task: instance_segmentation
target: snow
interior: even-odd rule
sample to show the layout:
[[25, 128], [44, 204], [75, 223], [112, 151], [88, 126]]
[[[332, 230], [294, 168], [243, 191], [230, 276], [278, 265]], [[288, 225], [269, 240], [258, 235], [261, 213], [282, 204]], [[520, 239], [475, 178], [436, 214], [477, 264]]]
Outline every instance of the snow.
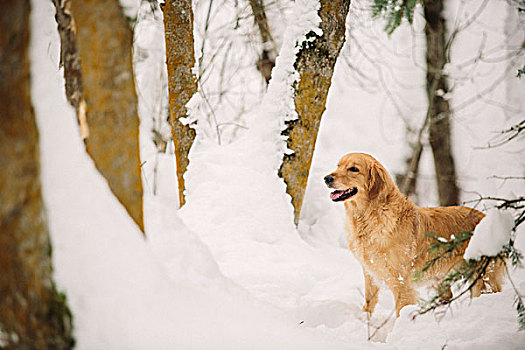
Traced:
[[[285, 129], [284, 122], [297, 119], [297, 114], [295, 110], [293, 84], [299, 79], [299, 75], [294, 68], [295, 58], [302, 46], [303, 42], [307, 41], [306, 34], [312, 32], [318, 35], [322, 35], [322, 31], [318, 26], [321, 20], [317, 13], [320, 6], [318, 0], [300, 0], [295, 2], [291, 16], [294, 20], [289, 22], [284, 33], [283, 45], [280, 47], [279, 55], [276, 60], [276, 64], [272, 72], [272, 78], [269, 84], [268, 90], [264, 97], [260, 108], [257, 112], [259, 123], [254, 126], [258, 134], [275, 134], [275, 130], [268, 128], [266, 121], [269, 119], [279, 121], [279, 132]], [[289, 154], [291, 150], [284, 149], [284, 152]]]
[[[295, 110], [293, 84], [299, 77], [294, 68], [295, 56], [300, 49], [307, 33], [313, 32], [319, 35], [323, 32], [318, 26], [321, 18], [316, 14], [320, 3], [315, 0], [299, 0], [294, 3], [290, 17], [294, 19], [289, 22], [283, 35], [284, 39], [275, 63], [270, 83], [261, 103], [247, 114], [245, 127], [251, 135], [246, 137], [258, 137], [270, 147], [270, 152], [275, 156], [271, 168], [278, 170], [282, 157], [281, 152], [290, 152], [287, 148], [283, 138], [280, 133], [285, 127], [285, 121], [293, 120], [297, 118]], [[209, 112], [211, 104], [208, 97], [207, 88], [201, 83], [199, 93], [194, 94], [187, 105], [188, 111], [188, 117], [181, 120], [185, 123], [198, 123], [191, 125], [196, 129], [198, 136], [216, 140], [219, 145], [223, 143], [221, 128], [217, 115], [220, 111]], [[214, 80], [222, 82], [223, 77], [210, 76], [211, 74], [206, 72], [206, 86], [217, 84]], [[196, 52], [202, 52], [202, 45], [198, 46], [201, 40], [197, 34], [195, 39], [196, 47]], [[201, 66], [194, 70], [200, 73], [197, 78], [201, 81], [205, 80]], [[206, 32], [201, 34], [203, 43], [209, 34]], [[249, 88], [254, 84], [244, 82]], [[197, 8], [196, 19], [200, 16]], [[195, 65], [200, 65], [198, 58]], [[252, 74], [255, 66], [253, 65]], [[277, 147], [277, 151], [273, 150]]]
[[74, 318], [75, 335], [78, 349], [157, 349], [180, 348], [188, 349], [219, 348], [289, 349], [294, 348], [319, 349], [326, 348], [341, 349], [350, 347], [335, 339], [330, 339], [310, 329], [301, 329], [293, 319], [273, 307], [258, 301], [223, 276], [207, 248], [177, 217], [174, 207], [163, 206], [156, 214], [167, 219], [154, 224], [148, 222], [149, 241], [145, 241], [139, 230], [118, 202], [86, 153], [78, 135], [78, 129], [72, 108], [68, 106], [64, 96], [64, 84], [58, 67], [58, 42], [52, 4], [35, 0], [31, 22], [40, 29], [32, 32], [32, 92], [40, 135], [43, 191], [52, 239], [55, 276], [58, 286], [66, 292]]
[[[351, 41], [345, 45], [338, 61], [321, 127], [299, 227], [294, 227], [292, 206], [283, 181], [276, 175], [286, 146], [280, 133], [286, 120], [294, 117], [290, 84], [294, 81], [293, 58], [305, 33], [317, 27], [316, 0], [297, 0], [292, 8], [273, 3], [270, 20], [277, 43], [284, 43], [266, 95], [253, 61], [256, 56], [246, 41], [253, 36], [252, 23], [242, 19], [234, 30], [235, 14], [246, 19], [247, 2], [216, 2], [212, 8], [209, 32], [203, 30], [209, 2], [195, 1], [196, 56], [202, 58], [200, 89], [205, 95], [196, 95], [190, 106], [191, 117], [199, 120], [198, 136], [192, 149], [186, 178], [186, 205], [179, 210], [171, 144], [163, 154], [151, 142], [152, 128], [167, 137], [164, 50], [162, 18], [147, 13], [148, 3], [139, 8], [135, 42], [135, 64], [141, 121], [140, 138], [143, 173], [146, 240], [119, 204], [85, 152], [73, 112], [65, 100], [62, 73], [58, 68], [59, 41], [51, 2], [34, 0], [32, 44], [32, 95], [40, 133], [43, 193], [50, 227], [57, 285], [66, 292], [73, 315], [78, 349], [369, 349], [440, 349], [521, 348], [525, 338], [517, 329], [512, 290], [506, 285], [502, 293], [461, 300], [444, 314], [429, 314], [411, 319], [415, 307], [406, 307], [397, 321], [392, 317], [393, 299], [389, 291], [382, 291], [375, 314], [369, 321], [362, 312], [363, 282], [361, 267], [346, 247], [344, 228], [345, 215], [342, 205], [333, 204], [322, 180], [345, 152], [362, 151], [373, 154], [393, 175], [405, 169], [407, 127], [418, 128], [424, 116], [425, 104], [421, 17], [416, 16], [414, 29], [403, 26], [389, 38], [382, 32], [383, 24], [367, 21], [359, 1], [352, 1]], [[454, 143], [465, 200], [477, 198], [473, 192], [500, 196], [509, 191], [522, 192], [522, 183], [494, 179], [489, 176], [523, 174], [523, 159], [513, 143], [502, 149], [479, 149], [493, 132], [513, 123], [521, 115], [490, 106], [484, 100], [466, 109], [454, 119]], [[418, 204], [436, 203], [431, 153], [423, 153]], [[512, 81], [496, 88], [493, 100], [507, 101], [522, 112], [523, 83]], [[502, 41], [507, 8], [503, 2], [491, 3], [483, 20], [492, 15], [499, 25], [488, 34], [487, 45]], [[458, 105], [488, 79], [489, 66], [483, 68], [481, 82], [466, 82], [451, 94], [451, 103]], [[525, 291], [525, 273], [521, 269], [510, 273], [520, 291]], [[475, 233], [474, 245], [497, 247], [494, 239]], [[347, 62], [371, 74], [363, 82]], [[460, 39], [464, 58], [473, 34]], [[516, 247], [525, 248], [524, 230], [516, 234]], [[454, 60], [449, 67], [452, 75], [465, 73]], [[509, 220], [489, 214], [482, 222]], [[220, 86], [229, 81], [230, 90]], [[213, 106], [217, 120], [209, 112]]]
[[500, 210], [493, 208], [486, 213], [486, 215], [476, 227], [474, 233], [464, 254], [464, 259], [469, 260], [478, 260], [483, 256], [496, 256], [501, 250], [510, 240], [514, 223], [513, 216], [507, 211]]
[[412, 319], [417, 307], [409, 306], [404, 308], [392, 331], [387, 338], [387, 343], [398, 349], [455, 349], [523, 349], [525, 342], [525, 334], [517, 333], [516, 319], [506, 317], [515, 313], [513, 305], [514, 293], [508, 290], [501, 293], [490, 295], [483, 295], [473, 300], [467, 299], [455, 304], [444, 314], [425, 314]]

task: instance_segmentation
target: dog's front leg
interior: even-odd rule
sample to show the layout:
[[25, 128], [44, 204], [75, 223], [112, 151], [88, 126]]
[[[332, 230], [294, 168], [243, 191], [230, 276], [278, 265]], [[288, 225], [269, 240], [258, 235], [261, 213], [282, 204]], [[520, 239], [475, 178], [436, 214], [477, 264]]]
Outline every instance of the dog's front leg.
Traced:
[[371, 315], [373, 312], [378, 301], [379, 288], [376, 284], [372, 276], [365, 271], [364, 270], [365, 290], [365, 302], [362, 311], [367, 312]]
[[386, 281], [389, 288], [393, 292], [395, 301], [396, 311], [396, 317], [399, 317], [400, 311], [403, 307], [409, 305], [413, 305], [417, 303], [417, 298], [418, 294], [411, 284], [408, 278], [393, 278]]

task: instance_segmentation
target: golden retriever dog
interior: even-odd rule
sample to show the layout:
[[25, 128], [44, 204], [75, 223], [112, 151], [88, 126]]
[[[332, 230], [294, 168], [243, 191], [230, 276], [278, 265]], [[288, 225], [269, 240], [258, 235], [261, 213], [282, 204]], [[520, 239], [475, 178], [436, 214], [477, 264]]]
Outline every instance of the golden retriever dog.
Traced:
[[[343, 157], [339, 162], [336, 170], [323, 178], [329, 188], [334, 189], [329, 196], [335, 202], [343, 202], [346, 210], [347, 220], [346, 229], [349, 248], [362, 265], [365, 284], [365, 300], [363, 311], [372, 314], [378, 300], [379, 285], [384, 282], [394, 295], [397, 317], [404, 306], [418, 303], [418, 294], [413, 283], [413, 272], [420, 271], [433, 255], [429, 253], [429, 245], [433, 239], [428, 234], [433, 234], [448, 240], [456, 233], [473, 230], [484, 216], [481, 212], [471, 208], [459, 206], [427, 208], [417, 206], [400, 192], [384, 167], [370, 155], [361, 153], [352, 153]], [[463, 261], [462, 256], [469, 242], [465, 242], [463, 246], [455, 255], [439, 261], [421, 277], [421, 281], [434, 283], [443, 277], [455, 266]], [[503, 266], [492, 266], [483, 278], [479, 280], [471, 291], [471, 296], [479, 296], [485, 287], [484, 280], [488, 283], [491, 292], [500, 292], [503, 279]], [[451, 290], [440, 292], [441, 299], [446, 300], [452, 297]]]

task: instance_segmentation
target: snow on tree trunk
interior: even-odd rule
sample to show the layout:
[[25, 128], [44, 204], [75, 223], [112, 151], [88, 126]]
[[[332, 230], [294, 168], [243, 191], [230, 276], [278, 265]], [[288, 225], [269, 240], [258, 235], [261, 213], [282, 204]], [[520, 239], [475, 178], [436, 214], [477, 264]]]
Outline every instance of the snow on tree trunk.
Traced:
[[2, 55], [0, 62], [0, 153], [0, 336], [0, 349], [70, 349], [73, 345], [71, 315], [61, 294], [57, 293], [52, 277], [51, 247], [45, 217], [41, 193], [38, 134], [31, 102], [28, 49], [29, 37], [29, 17], [30, 7], [29, 0], [8, 0], [0, 2], [0, 51]]
[[185, 204], [185, 190], [184, 175], [189, 163], [188, 154], [196, 135], [195, 130], [188, 125], [184, 125], [180, 119], [188, 116], [186, 105], [192, 96], [197, 90], [197, 82], [192, 70], [195, 64], [193, 30], [193, 13], [191, 0], [183, 0], [177, 1], [167, 0], [163, 9], [164, 17], [167, 62], [170, 115], [177, 167], [177, 175], [180, 207]]
[[298, 119], [286, 122], [287, 127], [282, 133], [288, 137], [287, 142], [288, 147], [294, 153], [285, 155], [279, 173], [287, 185], [287, 192], [291, 196], [294, 209], [295, 224], [298, 223], [319, 127], [322, 115], [325, 109], [325, 105], [333, 74], [336, 61], [345, 39], [345, 23], [351, 1], [339, 1], [321, 0], [318, 14], [321, 20], [320, 27], [322, 34], [308, 33], [297, 56], [294, 66], [300, 77], [294, 85], [295, 96], [294, 101]]
[[454, 205], [458, 203], [459, 192], [456, 183], [456, 174], [454, 161], [451, 148], [450, 125], [450, 107], [448, 101], [445, 97], [449, 89], [446, 78], [443, 74], [443, 68], [446, 62], [447, 48], [445, 36], [446, 30], [445, 21], [442, 15], [443, 5], [443, 0], [433, 0], [425, 3], [424, 14], [426, 21], [425, 31], [427, 46], [426, 52], [427, 66], [427, 90], [429, 102], [430, 121], [429, 126], [429, 141], [432, 149], [437, 180], [440, 205]]
[[118, 1], [114, 0], [89, 1], [84, 0], [73, 0], [70, 5], [77, 29], [77, 42], [81, 61], [84, 95], [87, 106], [87, 122], [90, 134], [86, 141], [87, 150], [93, 159], [97, 168], [107, 180], [111, 189], [143, 232], [142, 184], [141, 180], [138, 135], [139, 123], [137, 108], [137, 98], [134, 84], [131, 53], [132, 43], [132, 34]]

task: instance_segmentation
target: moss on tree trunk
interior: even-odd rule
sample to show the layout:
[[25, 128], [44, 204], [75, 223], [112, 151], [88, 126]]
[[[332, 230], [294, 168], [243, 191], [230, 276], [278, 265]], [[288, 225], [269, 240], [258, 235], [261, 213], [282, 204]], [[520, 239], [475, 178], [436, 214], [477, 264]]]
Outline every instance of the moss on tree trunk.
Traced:
[[319, 127], [322, 115], [325, 109], [326, 100], [331, 83], [336, 61], [345, 39], [345, 24], [350, 4], [349, 0], [336, 1], [326, 0], [321, 0], [318, 14], [321, 19], [320, 27], [324, 33], [320, 36], [310, 33], [306, 36], [313, 40], [305, 41], [296, 59], [295, 68], [301, 77], [294, 87], [295, 95], [294, 101], [298, 119], [287, 123], [287, 127], [283, 134], [289, 137], [287, 141], [288, 147], [295, 153], [285, 156], [279, 174], [287, 184], [287, 192], [291, 195], [294, 208], [295, 223], [298, 223]]
[[141, 177], [138, 134], [139, 130], [139, 122], [137, 110], [137, 104], [132, 65], [132, 34], [118, 0], [71, 0], [71, 11], [76, 24], [77, 34], [77, 41], [81, 62], [84, 95], [87, 106], [87, 122], [90, 134], [86, 141], [87, 150], [93, 159], [97, 168], [107, 180], [111, 189], [136, 223], [143, 230], [142, 182]]
[[185, 205], [185, 198], [184, 193], [185, 185], [183, 176], [189, 163], [188, 154], [196, 135], [195, 130], [189, 126], [181, 123], [180, 118], [187, 117], [187, 110], [185, 106], [190, 99], [197, 90], [197, 82], [192, 70], [195, 63], [194, 52], [193, 23], [193, 13], [191, 0], [167, 0], [163, 9], [165, 33], [170, 111], [170, 120], [175, 148], [179, 197], [180, 206]]

